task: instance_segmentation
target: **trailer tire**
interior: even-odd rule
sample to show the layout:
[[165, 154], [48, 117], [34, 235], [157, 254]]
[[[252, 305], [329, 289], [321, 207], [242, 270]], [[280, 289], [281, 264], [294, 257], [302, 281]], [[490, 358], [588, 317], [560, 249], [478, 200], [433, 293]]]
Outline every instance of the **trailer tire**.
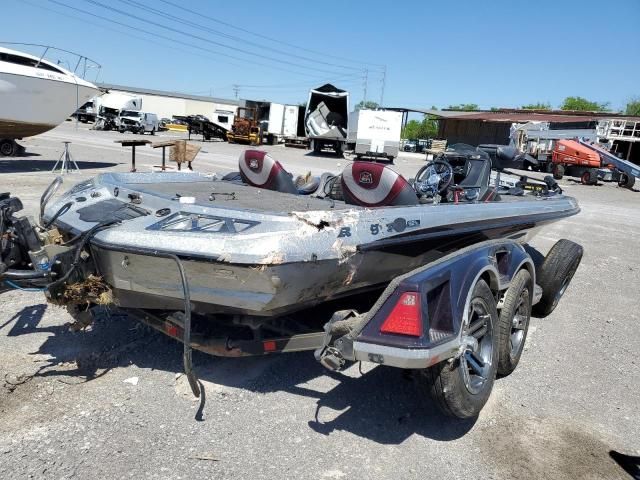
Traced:
[[618, 186], [621, 187], [625, 188], [632, 189], [635, 183], [635, 177], [631, 175], [629, 175], [625, 173], [621, 173], [618, 182]]
[[343, 157], [343, 155], [342, 144], [339, 142], [337, 142], [335, 146], [335, 152], [337, 157]]
[[[476, 334], [486, 327], [486, 332], [478, 338], [479, 344], [477, 357], [481, 356], [484, 366], [484, 370], [481, 376], [470, 373], [472, 363], [466, 359], [473, 353], [469, 348], [460, 356], [449, 361], [444, 361], [422, 371], [425, 381], [421, 383], [428, 388], [429, 394], [441, 411], [447, 415], [463, 419], [477, 416], [486, 403], [491, 392], [496, 375], [498, 363], [499, 343], [499, 322], [494, 295], [484, 280], [479, 280], [473, 288], [467, 308], [470, 317], [469, 322], [478, 319], [473, 324], [476, 328]], [[484, 313], [480, 315], [473, 315], [479, 312], [474, 309], [478, 308]], [[483, 322], [479, 328], [477, 326], [479, 322]], [[469, 325], [462, 328], [468, 329]]]
[[563, 178], [565, 172], [565, 168], [563, 165], [559, 164], [555, 164], [553, 168], [553, 177], [554, 179], [559, 180]]
[[4, 156], [9, 157], [14, 156], [17, 152], [18, 148], [16, 142], [11, 139], [4, 139], [0, 141], [0, 156]]
[[596, 185], [597, 183], [597, 171], [594, 169], [589, 169], [587, 170], [586, 170], [582, 173], [580, 178], [583, 185]]
[[543, 292], [539, 303], [534, 306], [532, 310], [533, 316], [540, 318], [544, 318], [553, 312], [569, 285], [581, 261], [583, 254], [583, 248], [578, 244], [565, 239], [560, 239], [550, 250], [539, 269], [537, 276], [537, 284], [541, 287]]
[[547, 173], [552, 173], [553, 171], [554, 164], [551, 162], [547, 162], [544, 168], [544, 171]]
[[518, 364], [524, 348], [529, 326], [532, 306], [533, 286], [531, 275], [527, 269], [521, 269], [514, 277], [503, 298], [503, 307], [500, 312], [499, 320], [500, 326], [500, 339], [498, 369], [498, 374], [502, 376], [508, 375], [514, 371]]

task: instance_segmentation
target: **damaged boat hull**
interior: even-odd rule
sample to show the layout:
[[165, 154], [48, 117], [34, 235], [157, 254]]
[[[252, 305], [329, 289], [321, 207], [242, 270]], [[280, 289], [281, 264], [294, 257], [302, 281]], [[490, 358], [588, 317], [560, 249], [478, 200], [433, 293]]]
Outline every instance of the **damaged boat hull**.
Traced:
[[[179, 272], [173, 261], [160, 255], [169, 253], [179, 256], [188, 277], [194, 311], [205, 313], [232, 313], [261, 316], [277, 316], [344, 296], [384, 287], [391, 279], [461, 248], [490, 239], [509, 238], [525, 242], [538, 227], [579, 212], [578, 204], [569, 197], [498, 202], [490, 204], [430, 205], [368, 209], [317, 199], [267, 191], [190, 174], [105, 174], [73, 189], [46, 210], [45, 218], [50, 218], [69, 202], [71, 206], [54, 222], [65, 235], [76, 235], [109, 218], [109, 209], [116, 205], [125, 220], [95, 234], [91, 241], [91, 254], [97, 272], [113, 290], [114, 301], [122, 307], [165, 310], [180, 309], [183, 296]], [[283, 199], [288, 210], [278, 211], [275, 203]], [[179, 200], [185, 195], [191, 195], [190, 204]]]

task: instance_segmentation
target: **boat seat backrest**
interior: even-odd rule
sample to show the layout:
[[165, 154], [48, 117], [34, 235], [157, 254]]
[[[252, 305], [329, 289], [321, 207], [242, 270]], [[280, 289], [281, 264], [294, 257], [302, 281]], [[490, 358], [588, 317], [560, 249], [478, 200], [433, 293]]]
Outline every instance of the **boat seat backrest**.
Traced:
[[495, 192], [490, 187], [491, 161], [484, 159], [469, 159], [467, 162], [467, 176], [457, 185], [466, 191], [469, 199], [476, 199], [482, 201], [493, 198], [495, 198]]
[[242, 179], [247, 184], [255, 187], [287, 193], [297, 194], [298, 192], [291, 175], [284, 169], [280, 163], [264, 151], [249, 149], [241, 154], [239, 160], [239, 168]]
[[415, 205], [419, 203], [418, 198], [412, 186], [400, 175], [390, 168], [378, 163], [366, 162], [354, 162], [344, 169], [341, 179], [342, 192], [346, 203], [368, 207]]
[[467, 162], [466, 169], [467, 173], [464, 179], [458, 184], [463, 187], [477, 187], [488, 186], [491, 168], [490, 162], [483, 160], [469, 159]]
[[516, 147], [509, 145], [498, 145], [496, 149], [496, 157], [501, 160], [507, 162], [512, 162], [517, 157], [518, 151]]
[[319, 183], [318, 187], [314, 195], [320, 198], [324, 198], [330, 195], [330, 188], [327, 184], [332, 181], [336, 180], [336, 175], [329, 172], [325, 172], [320, 176]]

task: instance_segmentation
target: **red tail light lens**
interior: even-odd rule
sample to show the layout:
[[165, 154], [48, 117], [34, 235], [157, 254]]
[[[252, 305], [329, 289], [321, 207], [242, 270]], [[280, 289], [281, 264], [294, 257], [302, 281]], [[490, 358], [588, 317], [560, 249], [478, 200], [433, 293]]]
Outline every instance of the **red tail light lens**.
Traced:
[[380, 328], [381, 333], [389, 333], [420, 337], [423, 329], [421, 317], [421, 309], [419, 292], [405, 292], [400, 297], [398, 301]]

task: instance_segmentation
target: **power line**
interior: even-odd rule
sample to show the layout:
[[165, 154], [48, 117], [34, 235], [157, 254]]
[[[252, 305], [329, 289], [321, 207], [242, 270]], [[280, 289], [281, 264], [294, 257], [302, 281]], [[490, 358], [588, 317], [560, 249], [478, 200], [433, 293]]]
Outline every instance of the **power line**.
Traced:
[[[158, 42], [154, 33], [153, 35], [153, 39], [132, 34], [126, 31], [111, 27], [89, 20], [89, 19], [58, 11], [54, 9], [33, 3], [28, 0], [22, 0], [22, 2], [43, 10], [55, 13], [66, 18], [72, 18], [78, 20], [84, 24], [94, 25], [109, 31], [147, 42], [184, 53], [186, 51], [171, 44]], [[219, 60], [212, 57], [187, 51], [187, 53], [195, 57], [218, 61]], [[226, 62], [227, 64], [243, 68], [245, 68], [241, 65], [230, 62]], [[126, 27], [137, 30], [135, 27]]]
[[[153, 36], [153, 39], [140, 36], [90, 20], [84, 17], [76, 16], [67, 12], [62, 12], [52, 8], [36, 4], [28, 0], [23, 0], [23, 2], [29, 5], [67, 18], [71, 18], [79, 21], [85, 24], [93, 25], [108, 31], [140, 40], [169, 49], [185, 53], [185, 50], [177, 47], [168, 43], [158, 42], [157, 35], [148, 33]], [[307, 89], [322, 83], [327, 83], [327, 78], [316, 78], [301, 83], [282, 85], [284, 84], [270, 85], [236, 85], [239, 87], [250, 90], [291, 89], [289, 92], [282, 92], [282, 94], [287, 93], [298, 94], [297, 88], [303, 88]], [[339, 77], [332, 77], [329, 81], [340, 85], [340, 87], [357, 87], [358, 83], [353, 83], [358, 79], [351, 74], [347, 74]], [[231, 90], [232, 86], [227, 86], [223, 87], [209, 87], [207, 91], [189, 92], [191, 94], [207, 94], [212, 95], [212, 88], [217, 91], [224, 90]], [[200, 54], [187, 50], [186, 53], [195, 57], [219, 61], [211, 56]], [[94, 15], [79, 9], [75, 9], [86, 15], [90, 15], [101, 19], [100, 15]], [[144, 31], [119, 22], [115, 22], [131, 29]], [[242, 68], [242, 66], [232, 62], [225, 61], [225, 63]], [[159, 36], [163, 39], [169, 37]]]
[[137, 32], [142, 32], [155, 38], [162, 38], [169, 41], [210, 53], [250, 64], [254, 66], [261, 66], [280, 71], [309, 77], [308, 73], [303, 73], [278, 67], [271, 65], [242, 58], [212, 50], [198, 45], [175, 39], [159, 33], [146, 30], [140, 27], [137, 27], [93, 13], [89, 11], [74, 7], [59, 1], [60, 0], [48, 0], [48, 1], [72, 10], [112, 23], [128, 28]]
[[297, 49], [327, 57], [334, 58], [357, 64], [373, 66], [380, 68], [384, 67], [384, 65], [358, 61], [334, 55], [326, 54], [326, 52], [321, 52], [296, 45], [248, 30], [218, 19], [193, 10], [188, 9], [184, 5], [180, 5], [168, 0], [159, 0], [162, 2], [172, 6], [180, 10], [185, 11], [220, 24], [270, 41]]
[[357, 67], [337, 64], [323, 61], [316, 58], [310, 58], [263, 45], [243, 38], [228, 34], [194, 22], [178, 16], [169, 14], [161, 10], [147, 6], [133, 0], [117, 0], [121, 2], [170, 20], [184, 25], [197, 28], [210, 33], [242, 43], [254, 46], [258, 48], [274, 52], [289, 57], [297, 58], [306, 61], [338, 68], [361, 71], [361, 68]]
[[[263, 55], [247, 50], [222, 43], [197, 35], [160, 23], [147, 19], [102, 3], [95, 0], [83, 0], [86, 2], [113, 12], [118, 13], [123, 16], [133, 18], [141, 22], [165, 29], [170, 31], [224, 48], [248, 55], [275, 62], [295, 66], [300, 64], [289, 61]], [[305, 67], [305, 68], [334, 75], [337, 72], [313, 67]]]

